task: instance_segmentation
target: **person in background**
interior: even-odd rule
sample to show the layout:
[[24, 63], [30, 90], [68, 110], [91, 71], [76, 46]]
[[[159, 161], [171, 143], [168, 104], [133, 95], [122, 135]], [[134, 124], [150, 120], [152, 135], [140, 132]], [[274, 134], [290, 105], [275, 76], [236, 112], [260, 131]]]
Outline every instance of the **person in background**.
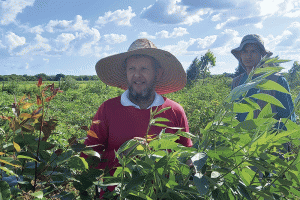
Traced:
[[[170, 107], [170, 109], [164, 111], [155, 117], [166, 118], [171, 121], [164, 123], [170, 127], [180, 127], [185, 132], [189, 131], [188, 121], [185, 113], [182, 107], [177, 103], [161, 95], [177, 91], [183, 88], [187, 82], [186, 74], [181, 64], [175, 56], [168, 52], [157, 48], [152, 42], [146, 39], [138, 39], [132, 43], [127, 52], [106, 57], [97, 62], [96, 67], [96, 72], [99, 77], [105, 84], [123, 89], [126, 91], [120, 96], [105, 101], [99, 108], [93, 120], [101, 123], [91, 125], [91, 130], [96, 133], [97, 138], [88, 135], [84, 143], [87, 145], [98, 145], [92, 148], [99, 153], [102, 161], [96, 168], [101, 169], [109, 168], [111, 176], [113, 175], [115, 167], [119, 166], [118, 160], [115, 157], [115, 153], [123, 143], [136, 137], [145, 137], [150, 118], [150, 109], [154, 110], [158, 107], [158, 111], [164, 108]], [[187, 147], [191, 147], [192, 143], [191, 139], [181, 137], [177, 142]], [[149, 135], [158, 135], [161, 131], [163, 127], [152, 126], [149, 131]], [[171, 133], [176, 133], [175, 129], [167, 129], [166, 132]], [[108, 187], [111, 192], [115, 187]], [[103, 190], [99, 196], [103, 195]], [[88, 157], [83, 154], [82, 157]]]
[[[271, 56], [273, 53], [265, 49], [264, 43], [262, 39], [259, 35], [255, 34], [250, 34], [243, 37], [239, 47], [231, 50], [231, 52], [235, 57], [239, 61], [238, 74], [233, 80], [231, 90], [238, 86], [242, 84], [247, 80], [248, 76], [252, 69], [256, 67], [264, 56]], [[266, 93], [273, 96], [281, 102], [285, 108], [283, 108], [272, 105], [272, 112], [277, 114], [273, 117], [278, 120], [281, 118], [285, 118], [289, 117], [292, 121], [296, 121], [296, 116], [293, 111], [294, 107], [292, 99], [290, 94], [283, 93], [278, 91], [261, 91], [255, 88], [251, 88], [248, 92], [246, 96], [250, 96], [257, 93], [261, 92]], [[280, 73], [275, 73], [266, 78], [276, 82], [282, 86], [288, 91], [290, 91], [289, 85], [287, 81]], [[238, 113], [237, 118], [240, 122], [245, 120], [247, 116], [247, 113]], [[266, 104], [265, 102], [258, 100], [256, 101], [262, 109]], [[257, 117], [260, 111], [258, 110], [254, 112], [254, 118], [258, 118]]]

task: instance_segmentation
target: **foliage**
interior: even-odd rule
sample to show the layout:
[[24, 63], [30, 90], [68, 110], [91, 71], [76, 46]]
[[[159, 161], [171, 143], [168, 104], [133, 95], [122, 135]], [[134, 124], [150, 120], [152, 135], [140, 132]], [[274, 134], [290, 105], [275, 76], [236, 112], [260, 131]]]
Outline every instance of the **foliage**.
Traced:
[[292, 68], [288, 71], [287, 81], [288, 80], [290, 84], [291, 89], [292, 88], [293, 89], [297, 87], [298, 86], [300, 86], [300, 65], [296, 60], [293, 64]]
[[[34, 99], [29, 99], [24, 95], [20, 100], [16, 101], [10, 106], [13, 113], [8, 112], [7, 108], [2, 108], [2, 113], [7, 112], [7, 115], [1, 115], [0, 154], [0, 175], [1, 179], [0, 183], [1, 187], [0, 193], [1, 199], [26, 199], [33, 197], [39, 199], [43, 199], [52, 197], [60, 199], [74, 199], [77, 195], [84, 199], [90, 199], [87, 189], [93, 184], [102, 173], [100, 170], [90, 169], [88, 161], [79, 156], [81, 152], [100, 158], [100, 155], [93, 151], [91, 148], [79, 143], [76, 137], [72, 137], [67, 140], [67, 144], [62, 144], [50, 137], [55, 134], [55, 130], [59, 121], [47, 116], [50, 103], [61, 90], [54, 88], [54, 84], [43, 87], [42, 79], [39, 79], [37, 86], [39, 88], [39, 92]], [[82, 128], [86, 131], [86, 126]], [[69, 189], [71, 185], [72, 189]]]
[[[0, 195], [6, 199], [46, 199], [50, 198], [65, 199], [91, 199], [95, 185], [105, 188], [109, 185], [117, 184], [116, 191], [106, 194], [108, 199], [119, 194], [119, 199], [276, 199], [296, 199], [300, 197], [299, 178], [300, 161], [299, 154], [299, 125], [287, 119], [280, 119], [288, 130], [283, 130], [274, 125], [279, 122], [273, 119], [269, 103], [261, 112], [257, 119], [253, 119], [253, 111], [259, 108], [253, 98], [245, 98], [245, 92], [252, 87], [275, 90], [280, 89], [276, 83], [264, 80], [267, 75], [279, 71], [280, 67], [266, 67], [284, 61], [272, 58], [264, 60], [261, 64], [266, 68], [259, 68], [250, 75], [259, 74], [258, 78], [253, 79], [249, 78], [245, 84], [230, 92], [231, 79], [220, 75], [206, 78], [206, 84], [202, 86], [202, 81], [197, 81], [182, 90], [166, 96], [182, 104], [188, 117], [191, 134], [179, 131], [174, 135], [163, 131], [156, 137], [147, 136], [143, 139], [133, 139], [124, 144], [116, 153], [120, 164], [111, 178], [105, 171], [94, 169], [100, 156], [90, 148], [82, 144], [83, 140], [79, 139], [87, 134], [95, 136], [92, 132], [87, 132], [90, 120], [101, 103], [110, 98], [120, 95], [124, 91], [106, 85], [99, 81], [81, 82], [76, 89], [70, 89], [57, 95], [59, 90], [54, 88], [54, 84], [44, 86], [41, 81], [35, 86], [26, 87], [31, 97], [19, 96], [25, 89], [21, 83], [13, 105], [9, 104], [14, 97], [5, 90], [0, 96]], [[184, 147], [175, 142], [179, 135], [192, 137], [194, 144], [193, 148]], [[155, 118], [156, 114], [161, 111], [157, 110], [152, 112], [149, 126], [160, 125], [167, 119]], [[299, 113], [300, 87], [293, 89], [296, 113]], [[238, 122], [235, 118], [236, 113], [245, 112], [249, 112], [246, 122]], [[264, 100], [277, 105], [276, 99], [256, 94], [255, 98]], [[286, 153], [283, 144], [290, 142], [294, 145], [292, 151]], [[91, 156], [86, 159], [80, 158], [81, 152]], [[192, 168], [186, 164], [189, 159], [193, 164]], [[125, 150], [130, 150], [128, 154], [124, 155]]]
[[76, 80], [69, 76], [64, 77], [66, 78], [61, 78], [61, 84], [60, 86], [62, 90], [67, 91], [69, 89], [78, 89], [79, 87], [79, 85], [78, 85]]
[[[163, 132], [149, 142], [147, 134], [144, 140], [132, 140], [128, 141], [115, 153], [121, 167], [117, 167], [113, 177], [107, 176], [105, 182], [98, 184], [103, 187], [114, 184], [118, 186], [113, 192], [106, 194], [108, 198], [117, 195], [122, 199], [134, 199], [138, 197], [142, 199], [246, 199], [295, 199], [300, 197], [300, 177], [299, 173], [300, 167], [299, 147], [300, 143], [299, 138], [300, 126], [288, 119], [277, 120], [273, 118], [271, 104], [279, 105], [278, 100], [271, 96], [266, 97], [265, 94], [257, 94], [250, 97], [244, 97], [248, 90], [254, 87], [259, 89], [287, 91], [279, 87], [277, 83], [265, 79], [268, 75], [281, 71], [281, 67], [274, 67], [274, 63], [281, 63], [285, 61], [274, 58], [267, 58], [260, 63], [263, 68], [258, 68], [250, 73], [249, 78], [246, 83], [234, 89], [223, 101], [223, 105], [216, 114], [213, 121], [207, 124], [205, 128], [200, 130], [202, 135], [196, 135], [194, 148], [186, 148], [173, 142], [179, 137]], [[155, 118], [156, 113], [161, 111], [153, 111], [151, 115], [149, 126], [162, 122], [167, 119]], [[249, 112], [246, 120], [242, 122], [235, 120], [235, 114]], [[254, 99], [259, 99], [268, 103], [261, 111]], [[189, 158], [195, 167], [190, 171], [186, 163]], [[253, 112], [259, 108], [260, 112], [257, 119], [253, 118]], [[179, 131], [178, 134], [188, 137], [194, 137], [193, 135]], [[300, 93], [295, 100], [295, 107], [299, 107]], [[284, 147], [291, 143], [292, 150], [288, 151]], [[125, 157], [122, 153], [129, 149], [132, 150]], [[188, 180], [192, 173], [192, 183]], [[284, 128], [279, 128], [280, 122]], [[253, 75], [259, 75], [253, 79]]]
[[[192, 63], [187, 70], [187, 78], [188, 84], [190, 84], [194, 81], [200, 79], [200, 78], [205, 79], [209, 71], [209, 68], [215, 66], [216, 58], [213, 53], [209, 50], [204, 54], [206, 55], [202, 56], [201, 56], [200, 60], [196, 57], [192, 62]], [[204, 84], [204, 79], [203, 82]]]

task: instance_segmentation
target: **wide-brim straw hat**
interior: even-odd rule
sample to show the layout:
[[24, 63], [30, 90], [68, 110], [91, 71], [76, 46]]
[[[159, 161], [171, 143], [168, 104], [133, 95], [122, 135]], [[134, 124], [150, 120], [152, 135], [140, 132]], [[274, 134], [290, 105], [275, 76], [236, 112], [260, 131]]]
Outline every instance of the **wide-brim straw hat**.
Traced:
[[273, 53], [265, 49], [263, 40], [262, 39], [259, 35], [255, 34], [250, 34], [245, 36], [244, 36], [241, 42], [239, 47], [231, 50], [231, 52], [240, 62], [240, 53], [243, 48], [246, 44], [253, 43], [258, 45], [263, 51], [263, 56], [267, 55], [272, 57]]
[[133, 55], [145, 55], [150, 56], [156, 59], [163, 71], [161, 76], [160, 76], [159, 80], [156, 80], [155, 91], [159, 94], [165, 94], [173, 92], [180, 90], [185, 86], [187, 81], [186, 74], [181, 64], [175, 56], [168, 52], [157, 48], [152, 42], [147, 39], [136, 39], [130, 46], [127, 52], [117, 54], [103, 58], [97, 62], [96, 67], [96, 71], [98, 76], [102, 81], [108, 85], [120, 88], [126, 90], [127, 88], [127, 80], [126, 71], [124, 66], [125, 60], [129, 57]]

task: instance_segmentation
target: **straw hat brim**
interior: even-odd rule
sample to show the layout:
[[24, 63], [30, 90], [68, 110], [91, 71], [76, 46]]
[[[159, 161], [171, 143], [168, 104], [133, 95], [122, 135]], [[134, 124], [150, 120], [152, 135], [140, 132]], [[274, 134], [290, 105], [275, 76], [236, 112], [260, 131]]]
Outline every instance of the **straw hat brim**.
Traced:
[[98, 76], [102, 81], [108, 85], [120, 88], [126, 90], [127, 88], [127, 80], [126, 71], [124, 67], [124, 63], [127, 58], [133, 55], [147, 55], [152, 57], [156, 59], [160, 65], [163, 70], [162, 76], [156, 81], [155, 90], [158, 94], [165, 94], [173, 92], [180, 90], [185, 86], [187, 81], [186, 74], [181, 64], [175, 56], [168, 52], [160, 49], [154, 48], [142, 48], [144, 49], [139, 49], [106, 57], [98, 61], [95, 67]]
[[273, 54], [273, 53], [265, 49], [265, 47], [260, 43], [253, 39], [254, 40], [248, 40], [244, 42], [241, 43], [239, 47], [236, 48], [231, 50], [231, 53], [235, 56], [237, 60], [240, 60], [240, 53], [244, 46], [247, 44], [253, 43], [258, 45], [263, 51], [263, 56], [268, 55], [268, 56], [272, 56]]

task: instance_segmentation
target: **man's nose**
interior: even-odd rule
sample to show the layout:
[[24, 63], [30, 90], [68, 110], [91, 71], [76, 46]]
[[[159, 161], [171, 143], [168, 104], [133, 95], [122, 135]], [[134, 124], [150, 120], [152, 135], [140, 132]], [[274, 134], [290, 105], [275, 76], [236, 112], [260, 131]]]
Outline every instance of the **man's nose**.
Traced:
[[134, 76], [136, 77], [140, 77], [141, 75], [141, 70], [135, 70]]

